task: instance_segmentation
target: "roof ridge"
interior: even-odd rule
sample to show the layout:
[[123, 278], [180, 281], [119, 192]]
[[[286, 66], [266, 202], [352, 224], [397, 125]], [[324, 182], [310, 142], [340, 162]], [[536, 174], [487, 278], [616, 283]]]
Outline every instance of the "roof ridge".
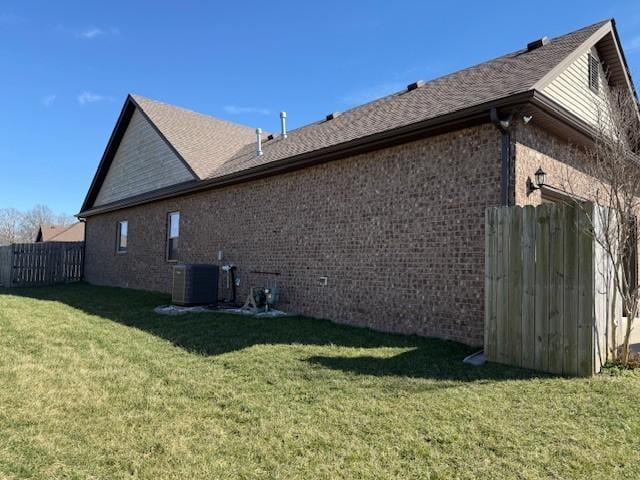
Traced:
[[[520, 49], [508, 52], [498, 56], [474, 64], [460, 69], [449, 72], [431, 79], [424, 79], [424, 84], [414, 91], [428, 86], [434, 82], [445, 79], [450, 76], [459, 74], [468, 71], [486, 64], [519, 54], [527, 52], [526, 47]], [[613, 18], [608, 18], [584, 27], [555, 36], [550, 39], [551, 43], [586, 30], [602, 26], [608, 22], [613, 21]], [[342, 111], [344, 113], [363, 107], [367, 105], [406, 93], [410, 93], [404, 88], [402, 89], [373, 99], [367, 102], [356, 105]], [[290, 130], [289, 133], [293, 133], [306, 127], [323, 122], [323, 118], [319, 120], [305, 124]], [[547, 47], [549, 45], [543, 45], [540, 49]]]
[[137, 105], [144, 109], [142, 105], [137, 101], [140, 100], [153, 103], [161, 106], [180, 110], [184, 112], [206, 118], [207, 119], [228, 124], [237, 127], [248, 129], [253, 131], [254, 127], [234, 122], [208, 114], [177, 105], [150, 98], [145, 96], [133, 93], [127, 94], [134, 100]]
[[128, 96], [115, 129], [83, 205], [83, 210], [93, 206], [96, 192], [100, 187], [135, 108], [146, 116], [166, 142], [193, 172], [195, 178], [199, 180], [230, 175], [254, 168], [267, 169], [269, 164], [319, 152], [331, 148], [337, 151], [340, 145], [358, 141], [361, 145], [375, 140], [375, 135], [396, 131], [414, 124], [433, 122], [440, 117], [469, 109], [533, 92], [543, 77], [554, 70], [589, 39], [606, 30], [612, 21], [608, 19], [554, 37], [546, 44], [530, 50], [524, 40], [519, 49], [432, 79], [416, 88], [404, 89], [345, 110], [341, 115], [326, 120], [322, 118], [290, 130], [287, 140], [264, 143], [262, 155], [256, 155], [254, 132], [251, 128], [201, 113], [134, 94]]
[[[526, 47], [508, 52], [498, 56], [475, 64], [440, 76], [426, 81], [423, 87], [428, 85], [428, 84], [448, 77], [449, 76], [461, 73], [489, 63], [501, 60], [505, 58], [524, 53], [528, 51]], [[553, 43], [565, 38], [596, 27], [600, 27], [607, 23], [611, 19], [607, 19], [587, 26], [558, 35], [549, 39], [549, 43], [540, 47], [535, 50], [542, 51], [544, 49], [548, 49]]]
[[[445, 74], [426, 80], [424, 84], [419, 88], [425, 87], [432, 83], [446, 78], [450, 76], [459, 74], [489, 63], [493, 62], [519, 54], [527, 52], [526, 47], [520, 49], [508, 52], [503, 54]], [[154, 99], [137, 94], [128, 93], [135, 100], [137, 98], [171, 108], [175, 108], [193, 114], [235, 126], [249, 129], [253, 131], [254, 128], [241, 124], [183, 107]], [[550, 44], [564, 38], [595, 27], [599, 27], [614, 20], [610, 17], [605, 19], [583, 27], [550, 38]], [[342, 111], [344, 113], [363, 107], [367, 105], [397, 96], [408, 92], [405, 88], [373, 99], [367, 102], [356, 105]], [[302, 129], [316, 124], [323, 123], [324, 120], [321, 118], [316, 121], [310, 122], [289, 130], [290, 134]], [[543, 49], [550, 46], [545, 44], [537, 50]], [[270, 133], [265, 131], [264, 134], [267, 135]]]

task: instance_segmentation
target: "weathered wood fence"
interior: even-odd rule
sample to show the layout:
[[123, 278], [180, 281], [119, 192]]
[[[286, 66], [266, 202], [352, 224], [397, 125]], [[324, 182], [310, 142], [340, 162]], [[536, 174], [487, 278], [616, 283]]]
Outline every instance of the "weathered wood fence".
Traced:
[[491, 361], [569, 376], [588, 376], [600, 370], [606, 344], [604, 339], [612, 290], [610, 265], [590, 230], [594, 207], [575, 207], [559, 204], [545, 204], [540, 206], [489, 208], [486, 213], [485, 292], [485, 356]]
[[44, 243], [16, 244], [0, 247], [0, 285], [6, 288], [22, 286], [28, 286], [47, 285], [81, 280], [83, 274], [84, 242], [46, 242]]

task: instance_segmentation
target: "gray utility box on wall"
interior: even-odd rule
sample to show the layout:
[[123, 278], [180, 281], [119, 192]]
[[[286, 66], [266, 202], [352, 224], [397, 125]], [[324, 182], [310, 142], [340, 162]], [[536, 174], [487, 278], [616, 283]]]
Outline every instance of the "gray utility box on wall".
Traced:
[[173, 267], [173, 275], [172, 304], [184, 306], [217, 304], [218, 298], [219, 269], [218, 265], [199, 264], [180, 264]]

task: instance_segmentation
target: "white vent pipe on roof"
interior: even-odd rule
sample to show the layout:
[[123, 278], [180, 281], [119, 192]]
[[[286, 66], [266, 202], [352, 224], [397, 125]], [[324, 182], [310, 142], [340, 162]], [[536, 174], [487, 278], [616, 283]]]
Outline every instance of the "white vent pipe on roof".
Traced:
[[257, 143], [257, 155], [260, 156], [263, 154], [262, 145], [262, 139], [261, 137], [262, 133], [262, 129], [257, 127], [256, 131]]
[[287, 138], [286, 122], [286, 118], [287, 116], [286, 112], [282, 111], [281, 113], [280, 111], [281, 127], [281, 133], [283, 138]]

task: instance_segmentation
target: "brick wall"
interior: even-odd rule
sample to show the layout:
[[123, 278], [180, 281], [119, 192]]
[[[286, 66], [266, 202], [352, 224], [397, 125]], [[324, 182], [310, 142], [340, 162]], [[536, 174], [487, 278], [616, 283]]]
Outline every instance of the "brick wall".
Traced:
[[[248, 286], [276, 282], [281, 290], [284, 310], [387, 331], [443, 337], [475, 345], [483, 344], [484, 209], [499, 203], [500, 137], [495, 127], [488, 124], [260, 180], [90, 217], [87, 222], [86, 245], [86, 278], [90, 283], [164, 291], [171, 289], [171, 264], [165, 261], [166, 213], [177, 210], [181, 212], [180, 261], [216, 263], [220, 249], [225, 259], [237, 265], [240, 281], [239, 298], [245, 298]], [[127, 254], [115, 254], [116, 223], [121, 219], [129, 221], [129, 246]], [[250, 271], [280, 272], [279, 276], [259, 275]], [[328, 277], [328, 285], [322, 287], [320, 277]]]
[[546, 173], [546, 183], [556, 189], [585, 198], [593, 198], [594, 179], [584, 170], [585, 160], [584, 153], [576, 146], [533, 124], [525, 125], [521, 122], [516, 125], [514, 137], [515, 153], [515, 204], [520, 205], [539, 205], [542, 200], [542, 192], [538, 190], [529, 193], [527, 187], [527, 178], [535, 181], [534, 174], [541, 166]]

